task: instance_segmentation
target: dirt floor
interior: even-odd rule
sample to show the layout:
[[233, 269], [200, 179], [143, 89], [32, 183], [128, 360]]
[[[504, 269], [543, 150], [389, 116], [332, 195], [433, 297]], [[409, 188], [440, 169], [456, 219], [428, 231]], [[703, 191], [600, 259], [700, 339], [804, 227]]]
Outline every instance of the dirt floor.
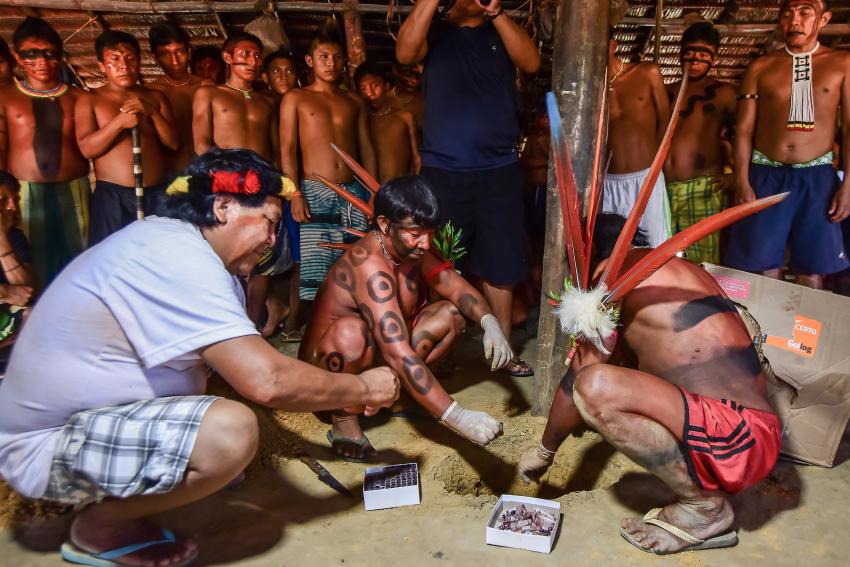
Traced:
[[[846, 435], [834, 470], [780, 463], [766, 481], [734, 498], [740, 542], [736, 548], [656, 557], [633, 548], [618, 535], [617, 526], [621, 517], [641, 515], [648, 509], [673, 499], [668, 489], [589, 431], [567, 440], [541, 486], [526, 487], [518, 480], [515, 464], [521, 451], [538, 440], [546, 419], [531, 416], [528, 407], [534, 379], [512, 379], [488, 372], [481, 361], [481, 344], [467, 336], [455, 356], [456, 370], [444, 383], [463, 406], [487, 411], [505, 421], [505, 435], [485, 449], [470, 445], [433, 420], [377, 417], [367, 421], [369, 438], [380, 451], [381, 463], [419, 463], [422, 501], [421, 505], [366, 513], [360, 494], [365, 465], [342, 462], [329, 450], [325, 435], [329, 427], [311, 415], [260, 412], [264, 446], [242, 484], [156, 519], [164, 525], [193, 536], [202, 547], [198, 565], [228, 564], [285, 566], [372, 565], [395, 561], [409, 567], [424, 565], [534, 566], [539, 565], [600, 565], [753, 566], [846, 565], [850, 549], [846, 511], [850, 508], [850, 434]], [[0, 566], [62, 565], [57, 549], [66, 536], [71, 513], [26, 502], [0, 485]], [[483, 542], [486, 519], [500, 494], [523, 494], [558, 500], [562, 508], [562, 525], [552, 555], [488, 546]], [[312, 455], [357, 496], [354, 500], [340, 495], [322, 483], [296, 457], [301, 454]], [[535, 342], [529, 341], [524, 352], [528, 360], [534, 359]], [[219, 383], [212, 388], [222, 393], [227, 389]], [[294, 345], [281, 346], [291, 352]]]

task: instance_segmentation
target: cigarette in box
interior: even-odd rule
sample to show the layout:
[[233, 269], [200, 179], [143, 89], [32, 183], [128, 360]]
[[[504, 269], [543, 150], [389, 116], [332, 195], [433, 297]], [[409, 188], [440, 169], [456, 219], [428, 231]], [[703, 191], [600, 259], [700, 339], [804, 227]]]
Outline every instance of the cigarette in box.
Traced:
[[365, 475], [363, 491], [365, 510], [373, 510], [420, 504], [420, 496], [418, 468], [417, 463], [402, 464], [367, 468]]

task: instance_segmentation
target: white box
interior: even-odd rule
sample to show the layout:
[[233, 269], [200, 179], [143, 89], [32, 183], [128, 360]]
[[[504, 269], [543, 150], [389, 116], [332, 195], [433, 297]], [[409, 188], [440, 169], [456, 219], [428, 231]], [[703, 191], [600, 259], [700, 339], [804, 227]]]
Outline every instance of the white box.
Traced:
[[[550, 553], [560, 526], [560, 502], [528, 497], [509, 495], [504, 495], [499, 498], [490, 514], [485, 531], [485, 540], [486, 544], [527, 550], [544, 553]], [[503, 509], [523, 504], [530, 510], [540, 509], [555, 516], [556, 520], [554, 528], [549, 536], [522, 534], [495, 528]]]
[[420, 493], [418, 467], [417, 463], [402, 464], [367, 468], [365, 474], [363, 489], [364, 502], [366, 510], [374, 510], [420, 504]]

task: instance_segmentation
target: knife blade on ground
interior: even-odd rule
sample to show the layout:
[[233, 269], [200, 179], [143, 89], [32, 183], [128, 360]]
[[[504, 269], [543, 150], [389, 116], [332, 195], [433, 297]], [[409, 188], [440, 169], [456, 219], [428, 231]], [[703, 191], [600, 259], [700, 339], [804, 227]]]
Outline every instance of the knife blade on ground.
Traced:
[[300, 460], [304, 463], [317, 475], [318, 479], [341, 494], [349, 497], [354, 498], [353, 494], [343, 485], [322, 465], [314, 458], [307, 456], [301, 456]]

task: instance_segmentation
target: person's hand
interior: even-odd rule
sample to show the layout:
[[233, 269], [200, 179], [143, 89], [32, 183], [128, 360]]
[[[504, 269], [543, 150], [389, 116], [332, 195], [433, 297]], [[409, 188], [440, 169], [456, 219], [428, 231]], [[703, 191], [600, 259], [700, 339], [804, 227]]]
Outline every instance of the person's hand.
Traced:
[[0, 300], [5, 303], [17, 306], [26, 306], [29, 302], [33, 293], [33, 289], [31, 286], [15, 285], [6, 284], [4, 285], [0, 285]]
[[537, 446], [528, 448], [521, 456], [518, 466], [521, 480], [526, 484], [533, 482], [539, 482], [540, 477], [546, 472], [554, 460], [555, 452], [547, 450], [540, 442]]
[[309, 222], [311, 217], [309, 207], [303, 196], [294, 196], [290, 203], [292, 216], [295, 221], [301, 223]]
[[126, 112], [122, 110], [118, 114], [114, 119], [122, 129], [128, 130], [137, 127], [140, 123], [139, 114], [137, 113]]
[[508, 340], [502, 331], [498, 321], [494, 315], [490, 314], [486, 314], [481, 319], [480, 324], [484, 332], [483, 342], [485, 358], [491, 361], [491, 371], [503, 368], [513, 357], [513, 353]]
[[756, 197], [752, 188], [748, 181], [741, 181], [739, 180], [735, 187], [734, 200], [735, 204], [741, 204], [755, 200]]
[[398, 399], [400, 391], [400, 383], [397, 375], [393, 370], [386, 366], [382, 366], [365, 371], [359, 375], [366, 385], [368, 390], [367, 397], [367, 402], [364, 406], [357, 408], [345, 408], [345, 411], [352, 413], [363, 413], [367, 416], [375, 415], [382, 407], [389, 407]]
[[484, 10], [485, 14], [492, 17], [499, 13], [501, 6], [500, 0], [490, 0], [489, 4], [486, 5], [482, 4], [481, 0], [475, 0], [475, 4]]
[[125, 101], [120, 108], [120, 111], [124, 113], [148, 115], [153, 114], [158, 110], [151, 102], [146, 99], [136, 96], [132, 96]]
[[850, 216], [850, 185], [846, 186], [843, 183], [835, 195], [828, 213], [830, 221], [835, 222], [840, 222]]
[[734, 173], [728, 173], [717, 176], [717, 181], [716, 190], [728, 195], [735, 196], [736, 184]]
[[441, 419], [448, 427], [463, 437], [480, 445], [485, 445], [503, 434], [503, 424], [484, 412], [463, 409], [455, 400], [445, 411]]

